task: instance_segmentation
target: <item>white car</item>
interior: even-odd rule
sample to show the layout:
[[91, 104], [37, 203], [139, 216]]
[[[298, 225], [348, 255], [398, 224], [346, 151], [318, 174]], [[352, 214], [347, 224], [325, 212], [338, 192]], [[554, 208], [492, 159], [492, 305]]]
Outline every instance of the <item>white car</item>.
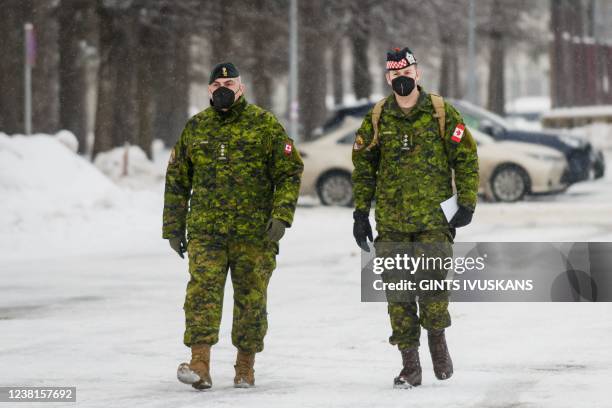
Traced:
[[514, 141], [497, 141], [488, 135], [477, 130], [469, 129], [478, 146], [480, 183], [479, 190], [489, 200], [511, 202], [520, 200], [527, 194], [553, 193], [563, 191], [570, 185], [565, 181], [569, 174], [568, 164], [565, 156], [560, 151], [543, 145]]
[[355, 134], [361, 124], [361, 120], [350, 116], [344, 120], [341, 126], [311, 142], [304, 142], [297, 146], [304, 162], [304, 170], [301, 185], [301, 195], [318, 195], [321, 201], [325, 205], [350, 206], [353, 202], [351, 176], [353, 170], [352, 157], [352, 148], [355, 138]]
[[[515, 141], [497, 141], [480, 131], [469, 129], [478, 145], [480, 179], [479, 192], [490, 200], [510, 202], [520, 200], [527, 194], [550, 193], [564, 191], [568, 185], [563, 179], [567, 177], [568, 167], [565, 156], [557, 150], [541, 145]], [[317, 195], [324, 205], [350, 206], [352, 202], [351, 174], [353, 169], [351, 154], [356, 132], [362, 120], [354, 117], [347, 117], [339, 127], [314, 141], [301, 143], [298, 147], [304, 162], [304, 170], [301, 187], [301, 195]]]

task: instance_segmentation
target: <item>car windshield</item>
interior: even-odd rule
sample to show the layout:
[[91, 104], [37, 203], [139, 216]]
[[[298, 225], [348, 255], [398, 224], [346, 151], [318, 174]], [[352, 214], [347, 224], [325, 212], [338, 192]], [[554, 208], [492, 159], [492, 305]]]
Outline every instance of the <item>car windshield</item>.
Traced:
[[482, 122], [486, 120], [497, 126], [501, 127], [507, 130], [515, 127], [502, 117], [492, 112], [462, 100], [456, 100], [451, 102], [462, 115], [467, 125], [475, 129], [479, 129]]

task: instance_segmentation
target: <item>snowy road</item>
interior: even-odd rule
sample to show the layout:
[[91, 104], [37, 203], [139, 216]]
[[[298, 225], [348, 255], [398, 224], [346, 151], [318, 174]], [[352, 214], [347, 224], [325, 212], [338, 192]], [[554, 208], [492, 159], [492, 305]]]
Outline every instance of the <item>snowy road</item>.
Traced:
[[[181, 343], [183, 326], [182, 303], [187, 278], [186, 265], [159, 240], [159, 220], [151, 217], [151, 226], [137, 233], [143, 237], [113, 235], [115, 255], [96, 254], [91, 244], [91, 254], [3, 260], [0, 272], [0, 328], [2, 343], [0, 350], [0, 385], [77, 386], [78, 407], [184, 407], [219, 406], [279, 407], [296, 406], [395, 406], [412, 403], [430, 407], [541, 407], [612, 406], [606, 391], [612, 371], [612, 354], [609, 350], [609, 339], [612, 334], [612, 304], [452, 304], [453, 327], [447, 333], [455, 364], [455, 377], [444, 383], [434, 379], [426, 346], [421, 351], [425, 385], [412, 391], [392, 390], [392, 379], [400, 369], [400, 355], [386, 341], [389, 331], [385, 304], [359, 302], [359, 258], [351, 237], [351, 214], [348, 210], [316, 207], [299, 207], [294, 227], [283, 241], [277, 269], [269, 287], [270, 331], [256, 365], [257, 389], [239, 391], [232, 388], [234, 350], [229, 336], [231, 289], [228, 285], [220, 343], [212, 351], [214, 389], [200, 393], [175, 381], [176, 364], [188, 358], [188, 351]], [[533, 209], [553, 204], [562, 209], [573, 198], [569, 196], [559, 203], [543, 201], [512, 206], [481, 205], [478, 216], [490, 220], [501, 210], [505, 214], [496, 225], [470, 226], [459, 238], [466, 240], [488, 238], [504, 239], [504, 222], [511, 238], [522, 232], [534, 240], [538, 234], [560, 240], [589, 235], [598, 239], [612, 234], [611, 220], [586, 224], [582, 218], [571, 227], [555, 222], [522, 225], [513, 218], [526, 206]], [[104, 243], [105, 231], [99, 231], [90, 239]], [[573, 207], [584, 205], [594, 211], [590, 202], [576, 202]]]
[[[61, 173], [42, 179], [23, 171], [23, 179], [5, 178], [14, 185], [0, 206], [0, 386], [76, 386], [78, 407], [210, 407], [233, 406], [264, 407], [384, 407], [407, 406], [450, 407], [612, 407], [608, 391], [612, 370], [612, 355], [609, 346], [612, 335], [612, 304], [504, 304], [451, 304], [452, 326], [447, 333], [456, 374], [446, 383], [435, 380], [426, 346], [422, 348], [423, 386], [412, 390], [392, 390], [392, 378], [400, 371], [400, 352], [386, 343], [390, 331], [385, 303], [360, 303], [359, 254], [351, 236], [352, 218], [350, 209], [320, 207], [303, 200], [297, 211], [294, 226], [282, 241], [278, 264], [269, 286], [269, 331], [264, 352], [257, 356], [255, 390], [232, 389], [234, 350], [230, 343], [231, 288], [228, 284], [220, 343], [212, 349], [213, 390], [199, 393], [175, 380], [176, 365], [189, 358], [189, 350], [182, 345], [183, 321], [182, 303], [188, 276], [185, 262], [176, 256], [160, 237], [162, 186], [139, 191], [121, 191], [105, 182], [93, 187], [91, 180], [100, 177], [83, 161], [58, 150], [54, 163], [74, 166], [63, 170], [67, 174], [79, 172], [84, 182], [63, 187]], [[459, 231], [458, 241], [612, 241], [612, 175], [605, 179], [573, 186], [564, 195], [539, 197], [517, 204], [479, 204], [473, 224]], [[19, 190], [26, 181], [38, 184]], [[55, 167], [43, 167], [39, 172], [51, 172]], [[91, 185], [86, 195], [78, 193]]]

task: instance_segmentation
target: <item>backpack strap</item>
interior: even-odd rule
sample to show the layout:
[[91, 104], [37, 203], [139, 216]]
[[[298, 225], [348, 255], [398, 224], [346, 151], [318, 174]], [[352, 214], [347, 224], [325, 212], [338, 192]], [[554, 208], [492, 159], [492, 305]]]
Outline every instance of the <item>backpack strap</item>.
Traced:
[[453, 163], [451, 163], [450, 156], [446, 148], [445, 135], [445, 105], [444, 100], [442, 96], [436, 94], [430, 93], [430, 97], [435, 111], [434, 117], [438, 118], [438, 123], [440, 135], [442, 139], [444, 150], [447, 156], [447, 161], [451, 170], [452, 184], [453, 195], [457, 193]]
[[386, 98], [377, 102], [374, 106], [371, 119], [373, 128], [373, 137], [372, 142], [368, 145], [367, 150], [369, 150], [374, 147], [378, 144], [379, 136], [379, 130], [378, 126], [382, 112], [383, 106], [386, 102]]
[[442, 96], [436, 94], [430, 93], [430, 97], [435, 111], [435, 116], [438, 120], [439, 129], [441, 138], [444, 140], [445, 136], [445, 107], [444, 100]]

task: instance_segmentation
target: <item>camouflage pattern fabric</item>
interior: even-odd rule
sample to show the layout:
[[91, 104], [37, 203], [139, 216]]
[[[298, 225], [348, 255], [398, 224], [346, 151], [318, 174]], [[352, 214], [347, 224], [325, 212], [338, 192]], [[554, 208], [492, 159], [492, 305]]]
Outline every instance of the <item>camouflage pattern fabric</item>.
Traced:
[[[439, 330], [450, 326], [451, 320], [448, 310], [448, 291], [433, 290], [423, 293], [419, 293], [418, 301], [414, 299], [407, 301], [393, 301], [393, 296], [388, 295], [388, 311], [391, 324], [392, 334], [388, 341], [403, 350], [419, 346], [420, 330], [421, 326], [427, 330]], [[418, 243], [410, 247], [414, 251], [427, 257], [439, 257], [443, 259], [452, 256], [452, 238], [449, 231], [428, 231], [417, 233], [384, 233], [377, 236], [375, 244], [376, 256], [394, 256], [388, 250], [399, 243]], [[419, 271], [415, 274], [417, 281], [422, 279], [431, 280], [442, 280], [446, 278], [448, 270], [431, 268], [427, 270]], [[393, 282], [400, 278], [384, 272], [382, 276], [384, 282]]]
[[[393, 94], [386, 99], [378, 124], [379, 140], [377, 144], [372, 144], [373, 136], [372, 112], [368, 112], [356, 134], [352, 156], [354, 167], [352, 176], [354, 197], [356, 210], [369, 213], [372, 201], [376, 201], [375, 217], [378, 236], [376, 240], [377, 249], [384, 242], [406, 242], [441, 243], [441, 256], [445, 253], [452, 255], [452, 239], [447, 221], [439, 204], [452, 196], [452, 170], [454, 170], [459, 204], [473, 210], [476, 206], [479, 178], [476, 144], [467, 128], [463, 131], [459, 142], [453, 141], [453, 134], [464, 125], [461, 115], [449, 104], [445, 102], [445, 135], [441, 136], [438, 122], [430, 96], [419, 86], [420, 95], [415, 106], [406, 113], [400, 109]], [[418, 301], [399, 302], [389, 301], [388, 308], [392, 329], [391, 343], [403, 349], [419, 346], [420, 326], [429, 330], [446, 328], [451, 324], [448, 309], [448, 293], [440, 292], [419, 296]], [[448, 271], [431, 271], [432, 278], [443, 279]], [[383, 281], [393, 277], [383, 275]]]
[[453, 195], [451, 169], [454, 169], [459, 204], [474, 210], [476, 205], [478, 188], [478, 161], [475, 142], [467, 128], [458, 144], [450, 140], [457, 126], [463, 124], [462, 116], [449, 104], [445, 102], [446, 122], [446, 134], [443, 139], [439, 134], [439, 128], [433, 105], [428, 94], [420, 87], [420, 96], [416, 104], [407, 115], [399, 108], [393, 94], [388, 97], [383, 109], [379, 123], [379, 143], [369, 148], [373, 138], [373, 129], [371, 121], [371, 112], [366, 115], [360, 128], [357, 132], [353, 152], [354, 170], [352, 176], [355, 205], [357, 210], [369, 212], [372, 200], [376, 200], [375, 217], [378, 231], [413, 232], [448, 229], [448, 224], [439, 204]]
[[187, 346], [198, 344], [213, 344], [217, 342], [224, 286], [229, 267], [235, 292], [234, 321], [232, 336], [234, 345], [245, 352], [257, 352], [263, 350], [263, 338], [267, 330], [266, 309], [266, 288], [275, 265], [275, 256], [278, 252], [278, 243], [270, 241], [265, 232], [268, 220], [273, 217], [291, 226], [299, 192], [303, 163], [290, 138], [274, 116], [241, 97], [228, 111], [220, 113], [210, 107], [189, 119], [173, 150], [167, 167], [163, 216], [163, 238], [184, 237], [187, 232], [191, 280], [188, 285], [185, 303], [186, 327], [184, 342]]
[[215, 245], [192, 238], [188, 243], [189, 269], [191, 278], [187, 286], [187, 292], [184, 306], [186, 322], [186, 330], [184, 336], [184, 344], [189, 347], [195, 344], [205, 344], [212, 345], [217, 343], [222, 313], [224, 290], [228, 269], [231, 269], [231, 279], [234, 291], [234, 300], [232, 334], [232, 344], [240, 350], [251, 353], [260, 352], [264, 349], [264, 337], [268, 328], [266, 307], [267, 301], [267, 286], [275, 266], [275, 249], [271, 241], [259, 243], [228, 241], [220, 245]]
[[165, 201], [163, 216], [163, 238], [182, 237], [186, 229], [188, 237], [215, 241], [229, 237], [256, 242], [263, 239], [267, 222], [272, 216], [291, 226], [299, 191], [303, 163], [291, 140], [273, 115], [248, 102], [242, 96], [228, 112], [219, 113], [211, 107], [191, 118], [188, 122], [171, 154], [166, 174]]

